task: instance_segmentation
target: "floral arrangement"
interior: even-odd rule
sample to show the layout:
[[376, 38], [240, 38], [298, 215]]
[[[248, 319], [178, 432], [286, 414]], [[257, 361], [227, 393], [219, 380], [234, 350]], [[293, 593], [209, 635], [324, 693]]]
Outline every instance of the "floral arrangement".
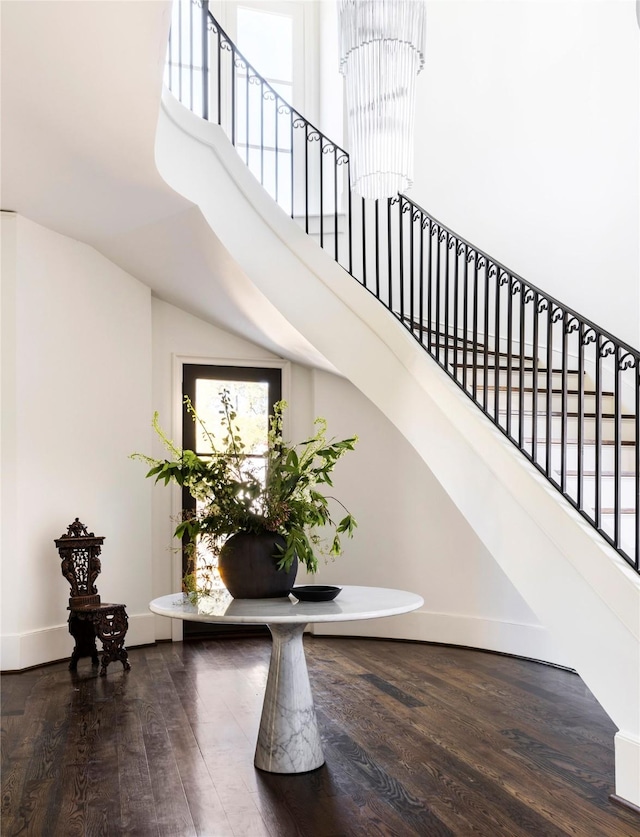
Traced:
[[[270, 425], [264, 477], [254, 472], [239, 431], [228, 391], [224, 390], [221, 397], [222, 442], [217, 442], [195, 410], [189, 399], [185, 398], [186, 407], [193, 420], [198, 423], [211, 448], [211, 453], [201, 457], [192, 451], [179, 448], [170, 440], [159, 425], [158, 413], [154, 413], [153, 426], [170, 454], [170, 458], [160, 460], [138, 453], [131, 455], [151, 466], [146, 476], [166, 485], [173, 482], [186, 488], [197, 503], [196, 511], [184, 511], [173, 535], [181, 540], [186, 536], [194, 553], [199, 539], [203, 539], [214, 555], [218, 554], [225, 537], [240, 532], [271, 532], [281, 534], [286, 542], [277, 566], [287, 571], [296, 556], [312, 574], [318, 567], [316, 552], [334, 557], [342, 553], [341, 535], [352, 536], [357, 523], [342, 503], [324, 492], [323, 486], [332, 486], [331, 474], [338, 460], [348, 451], [353, 450], [357, 440], [356, 436], [339, 441], [326, 438], [327, 424], [323, 418], [315, 419], [316, 433], [296, 446], [283, 441], [282, 420], [287, 404], [283, 401], [276, 403]], [[335, 522], [328, 507], [331, 499], [346, 512], [339, 521]], [[329, 539], [322, 538], [317, 529], [328, 528], [333, 531]]]

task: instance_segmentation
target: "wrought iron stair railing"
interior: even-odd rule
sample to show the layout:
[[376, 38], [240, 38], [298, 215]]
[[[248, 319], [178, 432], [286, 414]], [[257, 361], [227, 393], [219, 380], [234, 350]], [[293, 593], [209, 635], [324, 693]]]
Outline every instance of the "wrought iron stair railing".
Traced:
[[260, 183], [280, 206], [399, 321], [496, 426], [634, 569], [640, 573], [640, 353], [532, 284], [446, 227], [406, 196], [372, 202], [354, 196], [349, 189], [349, 155], [294, 108], [257, 72], [210, 13], [207, 0], [183, 0], [175, 5], [165, 76], [166, 86], [196, 114], [220, 125]]

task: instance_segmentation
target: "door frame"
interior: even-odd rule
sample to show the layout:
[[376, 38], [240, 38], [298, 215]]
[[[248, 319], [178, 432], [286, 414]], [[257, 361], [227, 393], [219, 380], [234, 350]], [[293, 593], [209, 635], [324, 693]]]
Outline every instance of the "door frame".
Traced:
[[[182, 396], [183, 366], [188, 365], [195, 365], [215, 367], [266, 368], [281, 369], [281, 398], [286, 401], [290, 401], [291, 391], [291, 362], [285, 359], [252, 357], [240, 358], [214, 357], [172, 354], [172, 419], [171, 438], [182, 441], [183, 421], [183, 400]], [[172, 542], [172, 592], [180, 592], [182, 588], [182, 549], [173, 549], [174, 545]], [[173, 521], [180, 515], [182, 508], [182, 492], [178, 485], [171, 485], [171, 516]], [[172, 641], [183, 641], [183, 621], [175, 618], [172, 622]], [[287, 410], [283, 417], [284, 432], [287, 433]]]

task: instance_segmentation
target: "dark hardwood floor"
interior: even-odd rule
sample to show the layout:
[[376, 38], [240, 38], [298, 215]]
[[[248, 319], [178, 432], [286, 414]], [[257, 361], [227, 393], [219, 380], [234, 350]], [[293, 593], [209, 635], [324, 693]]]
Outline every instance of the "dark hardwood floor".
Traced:
[[538, 664], [466, 649], [372, 640], [308, 638], [304, 641], [328, 763], [314, 773], [281, 777], [255, 771], [252, 762], [270, 649], [269, 638], [218, 638], [130, 650], [131, 673], [112, 663], [107, 678], [100, 678], [85, 658], [74, 675], [63, 662], [2, 678], [2, 836], [69, 837], [76, 835], [202, 835], [209, 837], [388, 835], [515, 837], [639, 837], [640, 816], [607, 800], [614, 787], [613, 725], [576, 674]]

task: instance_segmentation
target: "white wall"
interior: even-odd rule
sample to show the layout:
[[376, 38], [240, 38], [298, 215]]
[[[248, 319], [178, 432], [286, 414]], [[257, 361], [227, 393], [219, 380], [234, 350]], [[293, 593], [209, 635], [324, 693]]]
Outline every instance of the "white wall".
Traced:
[[[419, 612], [405, 617], [348, 624], [346, 632], [358, 635], [408, 637], [429, 641], [468, 645], [566, 663], [550, 637], [416, 451], [383, 414], [348, 381], [318, 371], [314, 375], [314, 412], [327, 418], [331, 434], [341, 438], [355, 434], [360, 437], [355, 452], [341, 460], [335, 472], [335, 495], [356, 515], [359, 525], [353, 540], [344, 540], [345, 553], [335, 561], [320, 565], [319, 580], [326, 583], [398, 587], [422, 594], [426, 604]], [[345, 633], [345, 626], [317, 625], [320, 633]]]
[[153, 621], [147, 610], [151, 590], [150, 517], [150, 488], [133, 476], [136, 470], [127, 455], [147, 442], [151, 398], [151, 343], [150, 292], [147, 288], [86, 245], [52, 232], [22, 217], [3, 212], [2, 332], [3, 336], [2, 419], [2, 669], [17, 669], [70, 655], [73, 643], [66, 626], [69, 585], [61, 574], [59, 557], [53, 542], [76, 516], [98, 535], [106, 536], [98, 585], [103, 601], [125, 602], [130, 618], [128, 645], [153, 641]]
[[[181, 439], [181, 396], [182, 390], [181, 371], [183, 363], [265, 365], [274, 364], [283, 366], [283, 395], [297, 401], [289, 416], [292, 432], [305, 434], [310, 426], [310, 399], [309, 371], [299, 365], [290, 370], [288, 364], [264, 349], [201, 320], [157, 298], [152, 299], [153, 324], [153, 411], [158, 410], [162, 427], [179, 443]], [[181, 507], [179, 491], [176, 487], [168, 489], [163, 485], [154, 485], [153, 493], [153, 598], [180, 590], [181, 568], [181, 556], [176, 551], [177, 542], [171, 537], [175, 526], [175, 517]], [[171, 637], [171, 626], [168, 619], [156, 617], [156, 638], [163, 639]], [[165, 455], [161, 442], [156, 437], [153, 441], [152, 454], [158, 457]], [[145, 473], [144, 465], [139, 464], [140, 477]]]
[[441, 221], [540, 288], [636, 347], [640, 345], [639, 216], [639, 33], [633, 0], [517, 0], [428, 0], [426, 64], [417, 86], [415, 186], [408, 194]]

